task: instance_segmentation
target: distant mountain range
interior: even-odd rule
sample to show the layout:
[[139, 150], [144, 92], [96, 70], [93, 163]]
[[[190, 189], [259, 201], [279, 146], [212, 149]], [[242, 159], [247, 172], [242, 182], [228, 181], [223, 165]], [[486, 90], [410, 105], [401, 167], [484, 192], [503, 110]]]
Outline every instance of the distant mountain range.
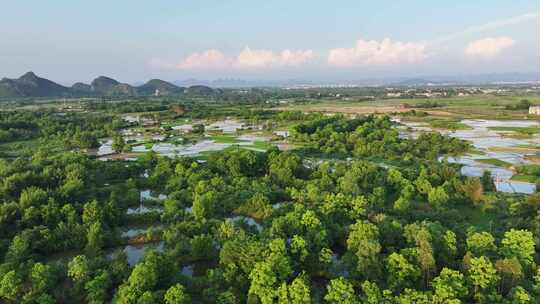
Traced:
[[405, 87], [448, 86], [475, 85], [497, 85], [531, 84], [540, 85], [540, 73], [503, 73], [451, 76], [427, 76], [420, 78], [409, 78], [403, 77], [339, 81], [289, 80], [252, 80], [230, 79], [205, 80], [189, 79], [172, 83], [157, 79], [153, 79], [141, 85], [132, 85], [120, 82], [109, 77], [101, 76], [95, 79], [89, 84], [78, 82], [71, 86], [64, 86], [44, 78], [39, 77], [32, 72], [29, 72], [16, 79], [4, 78], [0, 80], [0, 98], [27, 97], [107, 97], [140, 96], [211, 96], [219, 93], [223, 90], [217, 88], [279, 87], [287, 88], [322, 87], [360, 87], [367, 86], [384, 87], [388, 86]]
[[109, 77], [101, 76], [95, 79], [89, 84], [82, 83], [78, 82], [70, 87], [64, 86], [44, 78], [41, 78], [32, 72], [29, 72], [16, 79], [3, 78], [0, 82], [0, 98], [19, 97], [95, 97], [107, 96], [109, 97], [118, 96], [164, 96], [187, 95], [202, 95], [207, 96], [215, 94], [218, 90], [213, 89], [207, 86], [201, 85], [186, 87], [181, 87], [165, 81], [157, 79], [153, 79], [142, 85], [138, 86], [133, 86], [125, 83], [121, 83]]

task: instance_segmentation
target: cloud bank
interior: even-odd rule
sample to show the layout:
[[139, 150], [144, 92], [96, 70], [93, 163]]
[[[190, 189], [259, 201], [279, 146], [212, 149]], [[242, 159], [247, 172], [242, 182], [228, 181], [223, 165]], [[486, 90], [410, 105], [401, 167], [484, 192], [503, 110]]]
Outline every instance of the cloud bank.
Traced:
[[314, 58], [314, 54], [312, 50], [306, 50], [292, 51], [287, 49], [278, 54], [268, 50], [253, 50], [248, 47], [246, 47], [237, 57], [232, 67], [244, 69], [279, 67], [291, 67], [298, 66], [309, 63]]
[[292, 50], [286, 49], [278, 53], [269, 50], [261, 49], [252, 49], [246, 46], [236, 57], [228, 57], [218, 50], [212, 49], [198, 53], [194, 53], [188, 56], [175, 66], [176, 69], [187, 70], [236, 69], [265, 69], [281, 67], [294, 67], [307, 64], [314, 58], [314, 52], [311, 50]]
[[362, 40], [358, 40], [354, 48], [338, 48], [330, 50], [328, 57], [328, 64], [337, 67], [358, 67], [363, 66], [409, 64], [413, 64], [423, 62], [427, 56], [424, 44], [420, 43], [406, 42], [395, 42], [388, 38], [381, 41], [369, 40], [371, 41]]
[[181, 63], [176, 66], [176, 68], [181, 69], [220, 69], [227, 68], [228, 64], [228, 61], [224, 54], [219, 51], [214, 49], [211, 49], [201, 53], [194, 53], [185, 58]]
[[468, 44], [468, 45], [465, 49], [465, 54], [470, 57], [474, 58], [489, 59], [493, 59], [499, 56], [504, 50], [513, 46], [515, 42], [512, 38], [506, 37], [496, 37], [494, 38], [487, 38], [474, 41]]

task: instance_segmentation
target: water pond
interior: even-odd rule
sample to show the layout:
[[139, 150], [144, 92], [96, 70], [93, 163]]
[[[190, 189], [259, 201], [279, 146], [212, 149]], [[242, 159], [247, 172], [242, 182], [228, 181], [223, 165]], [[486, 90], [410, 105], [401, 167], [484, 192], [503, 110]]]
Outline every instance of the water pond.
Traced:
[[536, 184], [510, 180], [515, 173], [511, 168], [505, 168], [481, 162], [480, 160], [494, 159], [515, 166], [519, 166], [530, 163], [529, 156], [534, 155], [535, 151], [514, 149], [525, 146], [536, 147], [540, 146], [540, 139], [538, 135], [532, 136], [528, 138], [517, 138], [509, 136], [515, 132], [506, 132], [496, 131], [491, 128], [500, 127], [519, 127], [523, 128], [528, 127], [534, 127], [540, 125], [537, 121], [527, 120], [485, 120], [467, 119], [459, 122], [471, 128], [466, 130], [458, 130], [454, 131], [434, 129], [430, 127], [427, 123], [409, 122], [401, 122], [407, 129], [400, 128], [400, 137], [405, 138], [416, 138], [423, 132], [431, 132], [436, 131], [446, 135], [464, 140], [469, 141], [475, 149], [482, 151], [483, 155], [468, 155], [460, 157], [449, 157], [448, 161], [454, 163], [462, 164], [461, 174], [465, 176], [472, 176], [476, 177], [481, 176], [486, 170], [490, 171], [495, 183], [497, 190], [502, 192], [530, 194], [536, 192]]
[[117, 252], [122, 251], [127, 255], [127, 260], [129, 265], [132, 266], [136, 265], [143, 257], [146, 249], [154, 249], [160, 252], [164, 252], [164, 242], [155, 243], [136, 245], [126, 245], [125, 247], [112, 249], [107, 253], [107, 256], [110, 260]]

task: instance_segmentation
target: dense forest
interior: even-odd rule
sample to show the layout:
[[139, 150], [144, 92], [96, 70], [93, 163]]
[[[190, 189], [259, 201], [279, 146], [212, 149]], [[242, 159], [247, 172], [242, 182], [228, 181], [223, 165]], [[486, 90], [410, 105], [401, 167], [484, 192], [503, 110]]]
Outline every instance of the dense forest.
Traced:
[[[264, 153], [233, 148], [209, 155], [205, 161], [189, 157], [169, 158], [150, 152], [134, 161], [100, 161], [77, 150], [96, 146], [98, 139], [115, 133], [127, 123], [110, 116], [22, 112], [0, 114], [1, 142], [24, 139], [63, 142], [62, 151], [51, 152], [44, 146], [28, 155], [0, 160], [0, 298], [5, 303], [295, 303], [394, 303], [399, 304], [428, 303], [538, 303], [540, 299], [540, 270], [537, 246], [540, 242], [540, 195], [513, 195], [494, 192], [491, 178], [470, 178], [459, 175], [459, 165], [437, 161], [443, 155], [463, 153], [470, 148], [467, 143], [435, 133], [426, 133], [415, 139], [402, 137], [388, 116], [366, 116], [351, 118], [289, 112], [256, 111], [243, 114], [245, 119], [295, 120], [290, 140], [303, 144], [302, 149], [284, 152], [273, 148]], [[140, 192], [146, 189], [165, 195], [164, 199], [145, 199], [144, 204], [159, 207], [145, 214], [129, 213], [128, 208], [140, 205]], [[141, 261], [131, 266], [124, 251], [116, 249], [134, 243], [150, 244]], [[152, 228], [135, 240], [122, 236], [122, 227], [141, 223]], [[203, 115], [204, 110], [189, 115]]]

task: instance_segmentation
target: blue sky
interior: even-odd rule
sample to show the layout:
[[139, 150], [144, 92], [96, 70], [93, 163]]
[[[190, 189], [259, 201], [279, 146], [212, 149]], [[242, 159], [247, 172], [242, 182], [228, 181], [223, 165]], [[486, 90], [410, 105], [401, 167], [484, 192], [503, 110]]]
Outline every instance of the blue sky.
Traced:
[[29, 70], [62, 82], [88, 81], [99, 75], [109, 75], [123, 81], [137, 82], [156, 77], [172, 80], [191, 78], [213, 79], [227, 77], [254, 79], [312, 79], [317, 80], [362, 79], [376, 77], [463, 74], [494, 72], [540, 71], [540, 43], [540, 2], [536, 0], [475, 0], [433, 1], [415, 0], [343, 1], [299, 0], [246, 1], [242, 0], [218, 1], [203, 0], [165, 1], [122, 0], [108, 1], [27, 0], [5, 2], [0, 13], [0, 76], [15, 77]]

